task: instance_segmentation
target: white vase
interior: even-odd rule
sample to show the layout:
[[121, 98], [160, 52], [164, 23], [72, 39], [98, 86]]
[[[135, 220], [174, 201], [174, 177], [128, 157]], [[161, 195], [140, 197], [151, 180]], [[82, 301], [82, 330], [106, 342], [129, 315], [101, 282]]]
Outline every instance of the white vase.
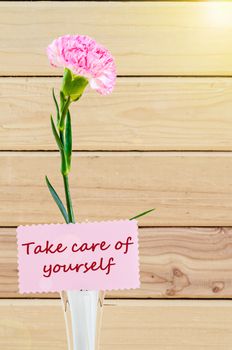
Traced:
[[66, 327], [67, 338], [68, 346], [68, 350], [99, 350], [99, 339], [101, 323], [102, 311], [103, 307], [104, 293], [96, 291], [66, 291], [61, 293], [61, 298], [63, 305]]

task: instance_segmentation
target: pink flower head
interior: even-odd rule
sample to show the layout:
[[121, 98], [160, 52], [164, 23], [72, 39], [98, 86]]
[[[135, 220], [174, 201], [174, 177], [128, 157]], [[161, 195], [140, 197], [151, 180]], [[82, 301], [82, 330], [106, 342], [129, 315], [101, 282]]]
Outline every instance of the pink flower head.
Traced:
[[99, 44], [93, 39], [87, 36], [79, 35], [65, 35], [56, 39], [48, 46], [47, 51], [48, 57], [51, 65], [57, 67], [62, 67], [70, 69], [75, 75], [83, 76], [88, 79], [91, 87], [101, 94], [105, 95], [112, 92], [116, 78], [116, 68], [113, 56], [111, 54], [108, 50]]

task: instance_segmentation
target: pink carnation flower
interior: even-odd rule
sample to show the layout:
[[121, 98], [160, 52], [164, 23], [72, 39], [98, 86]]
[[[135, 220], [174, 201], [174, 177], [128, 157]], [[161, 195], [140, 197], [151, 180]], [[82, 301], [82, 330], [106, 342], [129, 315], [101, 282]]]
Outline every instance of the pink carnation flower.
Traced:
[[48, 46], [47, 51], [51, 66], [68, 68], [76, 75], [83, 76], [89, 80], [90, 86], [101, 94], [105, 95], [112, 92], [116, 78], [116, 69], [114, 59], [110, 52], [90, 37], [81, 35], [65, 35], [56, 39]]

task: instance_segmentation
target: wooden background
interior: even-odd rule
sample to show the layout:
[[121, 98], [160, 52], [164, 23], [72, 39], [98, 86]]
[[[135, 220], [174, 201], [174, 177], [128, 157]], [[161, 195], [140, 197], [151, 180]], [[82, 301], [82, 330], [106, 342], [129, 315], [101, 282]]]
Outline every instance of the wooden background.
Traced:
[[232, 334], [232, 187], [232, 3], [188, 2], [25, 2], [0, 2], [0, 298], [0, 348], [6, 350], [62, 350], [66, 349], [65, 330], [60, 302], [55, 294], [20, 296], [17, 291], [17, 274], [15, 228], [18, 224], [57, 222], [63, 221], [45, 186], [44, 175], [48, 174], [58, 191], [63, 191], [59, 170], [59, 156], [50, 130], [49, 115], [54, 109], [51, 96], [51, 87], [59, 88], [61, 71], [50, 67], [44, 50], [52, 39], [65, 33], [82, 33], [92, 36], [109, 48], [116, 58], [118, 73], [117, 85], [113, 94], [105, 98], [91, 92], [72, 108], [75, 150], [71, 183], [78, 220], [93, 220], [126, 218], [155, 206], [156, 211], [140, 220], [140, 246], [142, 286], [140, 290], [115, 292], [107, 294], [100, 350], [207, 350], [231, 350]]

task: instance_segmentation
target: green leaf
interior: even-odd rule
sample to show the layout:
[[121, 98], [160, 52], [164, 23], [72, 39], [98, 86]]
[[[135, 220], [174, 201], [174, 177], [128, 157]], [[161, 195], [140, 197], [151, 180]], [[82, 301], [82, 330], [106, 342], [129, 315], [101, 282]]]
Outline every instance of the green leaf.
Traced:
[[155, 210], [155, 208], [151, 209], [142, 213], [139, 214], [129, 219], [129, 220], [133, 220], [145, 215]]
[[69, 220], [67, 212], [62, 202], [57, 193], [51, 184], [47, 176], [45, 177], [48, 188], [52, 196], [58, 207], [66, 222], [67, 223], [69, 223]]
[[64, 147], [57, 132], [52, 116], [51, 114], [50, 118], [51, 116], [51, 123], [52, 131], [56, 141], [57, 145], [61, 152], [64, 150]]
[[72, 133], [71, 118], [69, 110], [68, 109], [67, 115], [65, 127], [65, 143], [64, 147], [67, 164], [68, 170], [70, 170], [71, 166], [72, 145]]
[[59, 130], [62, 131], [64, 130], [65, 119], [68, 109], [70, 105], [70, 97], [68, 97], [68, 98], [65, 102], [63, 106], [63, 107], [60, 120], [59, 125]]
[[63, 110], [63, 108], [65, 101], [65, 97], [63, 92], [61, 90], [60, 92], [60, 109]]
[[56, 107], [57, 117], [57, 125], [58, 125], [60, 117], [59, 106], [55, 95], [54, 88], [52, 90], [53, 99]]

